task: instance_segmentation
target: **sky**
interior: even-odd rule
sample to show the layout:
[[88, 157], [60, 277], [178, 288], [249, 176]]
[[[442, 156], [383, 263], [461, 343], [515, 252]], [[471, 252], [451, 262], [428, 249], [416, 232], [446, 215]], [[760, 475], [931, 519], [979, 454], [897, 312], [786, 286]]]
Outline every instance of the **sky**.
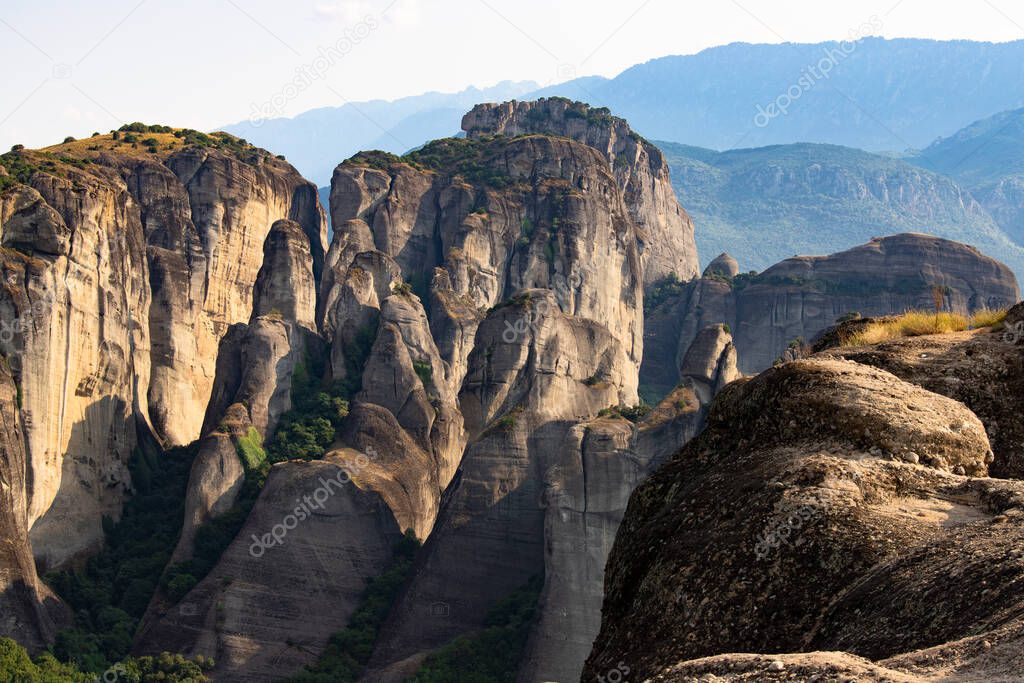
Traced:
[[18, 143], [34, 148], [140, 121], [208, 130], [258, 115], [293, 116], [310, 109], [372, 99], [391, 99], [430, 91], [455, 92], [472, 85], [483, 87], [505, 80], [532, 80], [544, 86], [587, 75], [614, 76], [632, 65], [667, 55], [692, 54], [706, 48], [733, 42], [815, 42], [848, 38], [876, 18], [883, 36], [1006, 41], [1024, 38], [1024, 7], [1013, 0], [859, 0], [855, 1], [755, 0], [478, 0], [179, 0], [104, 0], [94, 3], [47, 0], [5, 0], [0, 6], [0, 58], [5, 67], [0, 97], [0, 151]]

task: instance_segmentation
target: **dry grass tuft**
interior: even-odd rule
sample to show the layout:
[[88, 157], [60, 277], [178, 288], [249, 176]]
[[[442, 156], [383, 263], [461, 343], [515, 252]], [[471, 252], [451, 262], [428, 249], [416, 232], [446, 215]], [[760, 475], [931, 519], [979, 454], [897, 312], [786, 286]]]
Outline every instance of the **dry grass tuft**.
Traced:
[[1001, 322], [1006, 316], [1007, 310], [986, 309], [978, 309], [971, 317], [959, 313], [941, 312], [937, 314], [925, 311], [909, 311], [891, 321], [874, 323], [845, 340], [844, 346], [864, 346], [907, 337], [957, 332], [976, 328], [991, 327]]
[[992, 327], [1003, 322], [1007, 315], [1009, 309], [995, 309], [983, 308], [978, 310], [973, 314], [971, 322], [973, 328]]

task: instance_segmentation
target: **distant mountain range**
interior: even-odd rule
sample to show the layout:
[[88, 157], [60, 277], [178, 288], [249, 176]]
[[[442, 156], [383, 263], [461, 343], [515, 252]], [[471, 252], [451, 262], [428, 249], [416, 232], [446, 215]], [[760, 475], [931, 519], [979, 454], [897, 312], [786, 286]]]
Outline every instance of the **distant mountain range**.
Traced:
[[588, 77], [541, 89], [533, 82], [505, 82], [483, 90], [471, 88], [456, 94], [430, 93], [389, 102], [371, 101], [313, 110], [288, 119], [235, 123], [222, 129], [286, 156], [303, 174], [321, 185], [327, 184], [335, 164], [357, 151], [377, 148], [400, 154], [429, 140], [457, 133], [462, 114], [477, 102], [559, 95], [610, 108], [648, 138], [719, 149], [805, 142], [836, 144], [876, 151], [917, 149], [996, 112], [1024, 107], [1024, 41], [1003, 43], [867, 38], [856, 43], [838, 43], [757, 45], [738, 43], [705, 50], [695, 55], [665, 57], [632, 67], [615, 78]]
[[1024, 275], [1024, 246], [1014, 242], [972, 192], [948, 177], [903, 160], [834, 145], [794, 144], [722, 152], [658, 141], [670, 164], [673, 186], [681, 202], [695, 220], [698, 251], [705, 264], [723, 251], [734, 255], [743, 270], [761, 270], [778, 261], [796, 255], [827, 254], [868, 241], [873, 237], [906, 232], [923, 232], [970, 244], [1011, 266], [1018, 275]]
[[1007, 234], [1019, 244], [1024, 244], [1024, 108], [1012, 111], [1004, 112], [972, 124], [948, 138], [942, 138], [908, 160], [952, 177], [969, 189]]
[[666, 57], [632, 67], [613, 79], [576, 81], [540, 92], [567, 96], [608, 107], [648, 138], [668, 140], [716, 149], [729, 149], [801, 142], [829, 143], [875, 151], [919, 148], [992, 113], [1024, 106], [1024, 41], [1001, 43], [907, 39], [890, 40], [869, 37], [855, 43], [781, 44], [732, 44], [705, 50], [695, 55]]

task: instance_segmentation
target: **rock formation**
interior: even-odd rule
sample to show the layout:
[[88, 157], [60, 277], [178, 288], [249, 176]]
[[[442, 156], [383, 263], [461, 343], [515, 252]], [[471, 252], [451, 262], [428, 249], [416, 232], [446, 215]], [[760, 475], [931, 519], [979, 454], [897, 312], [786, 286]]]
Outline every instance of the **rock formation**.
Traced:
[[672, 275], [686, 282], [699, 273], [693, 223], [678, 202], [670, 182], [668, 166], [660, 150], [631, 130], [627, 122], [614, 116], [605, 108], [594, 108], [582, 103], [555, 97], [529, 102], [512, 101], [501, 104], [479, 104], [463, 118], [462, 127], [470, 138], [491, 135], [513, 136], [539, 133], [567, 137], [595, 148], [606, 157], [624, 194], [626, 203], [638, 227], [637, 235], [644, 264], [645, 284], [650, 284]]
[[0, 364], [0, 539], [0, 637], [14, 638], [33, 651], [45, 647], [55, 636], [57, 628], [66, 625], [70, 617], [37, 575], [28, 535], [26, 496], [26, 465], [17, 402], [17, 390], [6, 361]]
[[[625, 361], [638, 365], [642, 354], [642, 318], [640, 305], [643, 275], [636, 238], [637, 229], [606, 159], [591, 147], [565, 139], [535, 135], [516, 138], [452, 139], [434, 142], [404, 160], [373, 153], [356, 157], [337, 167], [332, 185], [332, 219], [342, 236], [334, 238], [339, 252], [365, 242], [364, 226], [370, 226], [374, 248], [395, 261], [410, 288], [425, 301], [440, 266], [448, 273], [441, 279], [451, 286], [439, 295], [450, 300], [460, 297], [483, 311], [509, 298], [520, 290], [538, 287], [556, 290], [560, 308], [576, 316], [602, 321], [616, 337], [624, 340]], [[444, 338], [445, 312], [430, 310], [437, 338]], [[457, 378], [466, 372], [456, 356], [445, 358]], [[336, 296], [326, 285], [322, 297], [328, 302]]]
[[213, 674], [218, 681], [275, 680], [297, 672], [323, 649], [328, 635], [345, 627], [361, 596], [366, 578], [378, 574], [386, 564], [400, 533], [392, 514], [376, 494], [364, 492], [359, 478], [367, 456], [347, 450], [313, 462], [293, 461], [274, 465], [259, 499], [238, 536], [226, 550], [215, 568], [181, 601], [141, 634], [138, 653], [181, 652], [211, 656], [218, 664]]
[[[987, 434], [1019, 426], [1019, 411], [1009, 416], [1014, 397], [1004, 391], [996, 409], [998, 387], [976, 389], [977, 415], [962, 403], [904, 381], [887, 371], [827, 354], [791, 362], [725, 388], [712, 407], [706, 430], [635, 491], [608, 564], [602, 628], [584, 673], [584, 681], [628, 666], [630, 680], [841, 680], [1012, 680], [1021, 665], [1020, 645], [1024, 640], [1024, 554], [1006, 549], [1020, 547], [1024, 517], [1024, 483], [988, 477], [997, 460]], [[977, 332], [900, 344], [840, 353], [879, 366], [902, 368], [906, 377], [934, 389], [958, 385], [945, 371], [955, 366], [965, 383], [1013, 370], [1001, 388], [1020, 381], [1020, 367], [1009, 365], [998, 333]], [[930, 350], [944, 349], [933, 362]]]
[[971, 312], [986, 307], [996, 309], [1014, 304], [1020, 296], [1016, 278], [1006, 266], [966, 245], [920, 234], [906, 234], [876, 239], [865, 245], [826, 257], [799, 257], [788, 259], [757, 275], [729, 275], [734, 269], [725, 254], [710, 265], [702, 278], [681, 286], [650, 310], [645, 329], [646, 352], [640, 382], [655, 397], [671, 387], [676, 376], [671, 371], [704, 326], [721, 322], [729, 326], [734, 336], [740, 370], [750, 373], [766, 369], [792, 345], [808, 343], [843, 316], [855, 312], [864, 316], [884, 316], [912, 309], [934, 310], [932, 287], [944, 288], [944, 310]]
[[[545, 577], [539, 620], [534, 628], [519, 676], [522, 681], [575, 679], [597, 631], [605, 559], [631, 490], [662, 460], [697, 432], [705, 415], [699, 396], [691, 387], [681, 387], [636, 425], [606, 406], [617, 406], [629, 368], [615, 366], [617, 341], [598, 324], [568, 317], [556, 307], [556, 296], [548, 290], [529, 290], [509, 305], [493, 311], [479, 327], [460, 398], [471, 440], [420, 568], [382, 636], [368, 680], [399, 675], [429, 652], [456, 636], [479, 627], [488, 607], [538, 574]], [[732, 379], [726, 360], [730, 352], [722, 347], [693, 352], [693, 365], [711, 366], [711, 387]], [[503, 334], [525, 318], [533, 322], [520, 336]], [[445, 618], [437, 618], [437, 605], [445, 606]]]
[[993, 477], [1024, 479], [1024, 422], [1020, 418], [1020, 407], [1011, 397], [1024, 396], [1024, 355], [1021, 351], [1024, 335], [1018, 333], [1019, 325], [1024, 318], [1024, 304], [1019, 304], [1009, 313], [1002, 332], [991, 334], [986, 330], [902, 339], [867, 347], [818, 348], [825, 355], [845, 358], [886, 370], [906, 381], [961, 402], [973, 411], [985, 424], [995, 458], [989, 469]]
[[[746, 381], [739, 370], [769, 365], [797, 335], [809, 339], [851, 308], [872, 315], [930, 303], [932, 286], [943, 286], [949, 308], [995, 307], [1017, 298], [1016, 282], [1005, 268], [968, 247], [919, 235], [891, 237], [832, 257], [791, 259], [754, 278], [724, 253], [698, 278], [691, 222], [674, 199], [660, 152], [604, 110], [557, 99], [476, 107], [463, 121], [469, 138], [436, 141], [403, 157], [362, 153], [336, 167], [330, 193], [334, 235], [327, 253], [315, 190], [286, 164], [229, 136], [157, 132], [144, 153], [106, 136], [3, 159], [12, 175], [0, 175], [0, 319], [20, 321], [11, 334], [0, 332], [0, 490], [2, 629], [41, 647], [67, 617], [36, 575], [32, 552], [45, 570], [95, 549], [105, 516], [116, 519], [131, 485], [126, 463], [134, 450], [198, 441], [185, 495], [182, 531], [134, 641], [134, 653], [177, 652], [214, 658], [216, 680], [267, 680], [290, 676], [328, 651], [328, 636], [348, 626], [368, 579], [386, 569], [400, 534], [410, 532], [426, 544], [379, 633], [365, 681], [403, 680], [436, 650], [483, 627], [488, 610], [533, 578], [544, 580], [518, 676], [522, 683], [577, 680], [597, 637], [588, 676], [625, 663], [635, 675], [659, 676], [680, 661], [742, 650], [836, 648], [835, 663], [852, 669], [926, 645], [923, 613], [907, 609], [898, 625], [880, 597], [884, 580], [923, 595], [946, 580], [894, 562], [894, 547], [914, 547], [924, 563], [961, 544], [991, 562], [993, 545], [971, 525], [1014, 508], [1017, 485], [985, 478], [1021, 471], [1018, 421], [1003, 397], [1018, 391], [1019, 360], [994, 336], [968, 335], [916, 359], [917, 345], [885, 353], [839, 347]], [[1000, 627], [991, 600], [969, 583], [971, 603], [951, 601], [934, 628], [946, 640]], [[736, 548], [735, 539], [784, 520], [793, 508], [807, 541], [785, 557], [777, 544]], [[872, 638], [852, 630], [861, 598], [882, 625]], [[236, 519], [243, 529], [217, 559], [201, 529], [224, 535]], [[772, 572], [751, 571], [747, 554], [766, 547]], [[663, 398], [652, 407], [640, 404], [640, 384]], [[655, 637], [655, 647], [631, 653], [640, 634]], [[833, 603], [824, 598], [854, 581], [856, 590]], [[822, 566], [809, 585], [794, 585], [800, 572]], [[674, 581], [690, 582], [683, 593], [654, 592]], [[967, 377], [990, 385], [980, 391], [955, 381]], [[274, 458], [297, 457], [268, 467], [263, 443]]]
[[297, 368], [324, 356], [323, 344], [313, 329], [316, 304], [316, 292], [309, 243], [297, 223], [282, 219], [273, 224], [263, 247], [263, 261], [255, 283], [251, 322], [234, 324], [221, 340], [216, 367], [216, 377], [207, 408], [199, 451], [193, 463], [185, 504], [186, 513], [180, 539], [171, 562], [180, 562], [191, 558], [196, 531], [204, 523], [229, 511], [236, 501], [246, 477], [246, 466], [253, 467], [257, 463], [242, 463], [239, 440], [245, 438], [259, 445], [272, 434], [280, 416], [290, 409], [293, 379]]
[[[538, 635], [529, 658], [536, 669], [578, 672], [597, 627], [603, 561], [630, 489], [658, 462], [695, 433], [704, 414], [694, 390], [683, 387], [643, 425], [635, 426], [613, 414], [637, 403], [636, 376], [642, 354], [643, 265], [638, 225], [608, 159], [587, 144], [544, 135], [439, 141], [403, 159], [377, 154], [361, 155], [338, 166], [332, 186], [333, 241], [324, 262], [314, 319], [325, 341], [329, 381], [351, 392], [350, 412], [323, 462], [365, 460], [351, 478], [358, 505], [386, 516], [388, 524], [345, 520], [356, 527], [347, 547], [377, 559], [336, 567], [331, 580], [346, 585], [366, 579], [387, 557], [372, 549], [389, 547], [397, 530], [409, 530], [443, 548], [449, 543], [436, 525], [455, 526], [462, 515], [477, 517], [478, 491], [522, 486], [539, 493], [547, 486], [577, 490], [578, 505], [538, 498], [506, 520], [512, 527], [536, 529], [535, 550], [518, 559], [540, 571], [551, 563], [547, 631], [561, 629], [559, 605], [581, 593], [572, 624], [581, 624], [570, 649], [549, 647]], [[303, 258], [273, 257], [271, 244], [296, 242], [271, 233], [256, 290], [252, 324], [233, 326], [222, 341], [201, 450], [193, 468], [186, 523], [177, 559], [199, 524], [236, 496], [240, 475], [229, 449], [250, 426], [267, 435], [279, 387], [269, 369], [281, 367], [288, 346], [253, 332], [274, 323], [273, 314], [305, 320], [294, 308], [302, 293], [282, 305], [263, 302]], [[141, 653], [163, 648], [169, 633], [185, 629], [174, 645], [183, 652], [205, 654], [220, 650], [218, 671], [225, 676], [287, 675], [322, 652], [325, 636], [342, 625], [354, 606], [325, 601], [308, 607], [311, 621], [327, 624], [317, 640], [310, 633], [290, 655], [272, 654], [261, 623], [237, 623], [229, 630], [208, 619], [196, 624], [165, 604], [151, 617], [136, 649]], [[514, 566], [502, 576], [475, 580], [492, 567], [469, 554], [441, 552], [442, 582], [481, 583], [467, 612], [482, 615], [520, 576]], [[237, 574], [238, 539], [208, 576], [180, 603], [203, 615], [227, 596], [215, 582]], [[546, 555], [545, 544], [573, 546], [572, 534], [587, 527], [593, 544], [587, 559]], [[250, 516], [247, 528], [277, 506], [269, 482]], [[245, 613], [262, 592], [234, 594], [226, 619]], [[610, 451], [600, 435], [607, 426], [624, 435]], [[279, 564], [265, 558], [268, 590]], [[566, 473], [557, 474], [549, 447], [556, 448]], [[575, 521], [561, 529], [562, 513], [572, 511]], [[288, 463], [273, 467], [271, 481], [282, 476]], [[456, 545], [475, 542], [475, 536], [456, 535]], [[256, 343], [255, 357], [246, 359], [246, 345]], [[414, 656], [427, 653], [413, 641]], [[593, 459], [589, 477], [581, 468]], [[587, 577], [578, 587], [572, 577]]]
[[715, 275], [729, 279], [735, 278], [739, 273], [739, 265], [735, 258], [727, 253], [722, 253], [710, 263], [703, 273], [703, 277], [711, 277]]
[[261, 247], [275, 219], [296, 219], [309, 243], [314, 273], [323, 268], [324, 223], [314, 186], [301, 178], [290, 166], [229, 136], [178, 137], [164, 134], [168, 146], [147, 154], [104, 136], [90, 145], [70, 143], [43, 151], [14, 151], [3, 160], [17, 170], [16, 182], [0, 194], [0, 232], [2, 236], [0, 308], [6, 330], [0, 337], [0, 352], [8, 358], [21, 396], [21, 424], [26, 445], [28, 522], [34, 555], [48, 569], [95, 547], [102, 539], [101, 518], [118, 518], [123, 497], [132, 488], [126, 465], [140, 435], [154, 434], [167, 446], [197, 439], [212, 387], [218, 342], [232, 324], [249, 320], [255, 277], [262, 263]]

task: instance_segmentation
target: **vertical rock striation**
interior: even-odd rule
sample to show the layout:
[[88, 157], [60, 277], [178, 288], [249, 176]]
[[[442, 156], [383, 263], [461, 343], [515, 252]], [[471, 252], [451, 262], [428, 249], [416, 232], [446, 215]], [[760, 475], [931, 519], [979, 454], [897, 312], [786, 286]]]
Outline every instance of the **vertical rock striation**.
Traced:
[[623, 192], [625, 201], [637, 226], [637, 238], [643, 258], [645, 278], [644, 283], [648, 285], [673, 275], [684, 281], [697, 276], [699, 272], [693, 222], [678, 202], [669, 178], [669, 168], [660, 150], [631, 130], [627, 122], [614, 116], [605, 108], [594, 108], [582, 103], [555, 97], [535, 101], [477, 105], [463, 118], [462, 127], [468, 136], [546, 134], [570, 138], [598, 150], [607, 160]]
[[17, 151], [3, 161], [19, 169], [17, 181], [0, 194], [0, 269], [5, 283], [0, 292], [0, 308], [5, 330], [0, 336], [0, 351], [8, 358], [21, 395], [21, 424], [26, 445], [28, 521], [34, 554], [49, 569], [95, 547], [102, 539], [101, 518], [119, 518], [122, 499], [131, 486], [127, 463], [140, 436], [154, 435], [166, 445], [187, 443], [198, 437], [213, 385], [217, 346], [232, 324], [249, 320], [253, 304], [253, 287], [263, 260], [260, 248], [276, 219], [294, 218], [304, 236], [315, 273], [323, 267], [325, 222], [316, 201], [316, 189], [286, 164], [225, 134], [194, 145], [167, 134], [169, 149], [153, 154], [122, 147], [108, 136], [39, 151]]

